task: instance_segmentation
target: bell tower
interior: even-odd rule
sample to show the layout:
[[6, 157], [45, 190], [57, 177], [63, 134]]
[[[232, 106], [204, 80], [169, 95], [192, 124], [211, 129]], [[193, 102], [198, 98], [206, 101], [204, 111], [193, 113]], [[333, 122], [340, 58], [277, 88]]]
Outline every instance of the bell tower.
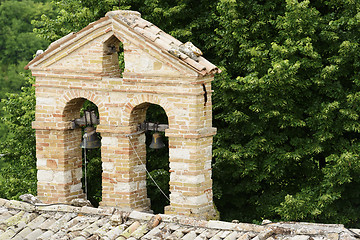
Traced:
[[[105, 17], [90, 24], [79, 32], [70, 34], [52, 43], [46, 51], [32, 60], [26, 67], [36, 78], [36, 116], [32, 126], [36, 131], [37, 166], [38, 172], [38, 197], [46, 203], [69, 202], [73, 199], [84, 197], [81, 180], [82, 176], [81, 129], [73, 127], [74, 120], [79, 118], [80, 109], [85, 100], [91, 100], [99, 109], [99, 123], [95, 130], [101, 134], [102, 188], [102, 199], [101, 206], [112, 206], [140, 210], [148, 210], [150, 206], [146, 190], [146, 173], [144, 164], [146, 160], [145, 135], [139, 129], [145, 118], [147, 109], [150, 104], [157, 104], [164, 109], [168, 118], [168, 126], [164, 131], [169, 140], [170, 192], [170, 205], [165, 208], [165, 213], [191, 216], [202, 219], [214, 218], [216, 215], [213, 204], [211, 171], [212, 143], [216, 129], [212, 127], [211, 83], [215, 74], [221, 71], [203, 57], [201, 51], [189, 42], [184, 44], [142, 18], [138, 12], [130, 11], [115, 11], [107, 13]], [[119, 68], [119, 53], [124, 55], [125, 69]]]

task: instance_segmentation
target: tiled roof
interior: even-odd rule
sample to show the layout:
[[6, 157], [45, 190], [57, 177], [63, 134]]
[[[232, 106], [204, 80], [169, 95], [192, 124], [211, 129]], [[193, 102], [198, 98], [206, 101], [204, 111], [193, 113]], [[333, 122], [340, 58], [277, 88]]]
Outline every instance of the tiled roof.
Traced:
[[197, 240], [201, 239], [222, 240], [269, 240], [282, 239], [286, 240], [357, 239], [359, 231], [346, 229], [343, 225], [327, 224], [297, 223], [292, 222], [282, 223], [271, 223], [263, 225], [196, 220], [188, 217], [172, 216], [161, 214], [156, 215], [134, 211], [128, 212], [109, 207], [105, 208], [80, 207], [58, 204], [37, 206], [19, 201], [0, 199], [0, 240], [15, 239], [19, 240], [52, 239], [72, 240], [99, 239], [109, 240], [140, 239], [172, 239]]
[[74, 39], [75, 40], [81, 33], [81, 35], [92, 28], [96, 28], [98, 24], [111, 19], [128, 27], [133, 32], [139, 35], [152, 44], [161, 49], [164, 54], [172, 56], [204, 76], [205, 75], [218, 73], [222, 72], [216, 66], [201, 56], [202, 52], [190, 43], [184, 44], [175, 38], [163, 31], [153, 24], [141, 18], [140, 13], [133, 11], [125, 11], [119, 10], [117, 11], [108, 12], [105, 17], [95, 22], [89, 24], [88, 26], [76, 33], [71, 33], [64, 37], [52, 43], [45, 52], [35, 57], [25, 68], [26, 70], [30, 65], [35, 63], [51, 52], [58, 48], [66, 45], [65, 43]]

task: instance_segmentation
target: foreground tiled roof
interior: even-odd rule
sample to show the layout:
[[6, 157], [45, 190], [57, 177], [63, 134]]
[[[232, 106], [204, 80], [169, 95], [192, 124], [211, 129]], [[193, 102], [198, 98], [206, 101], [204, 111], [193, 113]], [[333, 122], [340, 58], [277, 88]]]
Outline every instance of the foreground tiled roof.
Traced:
[[140, 239], [178, 239], [191, 240], [195, 239], [228, 240], [269, 240], [282, 239], [286, 240], [357, 239], [359, 231], [346, 229], [343, 225], [327, 224], [295, 223], [272, 223], [265, 225], [259, 225], [239, 223], [231, 223], [219, 221], [204, 221], [178, 216], [172, 216], [160, 214], [156, 215], [134, 211], [128, 212], [113, 208], [76, 207], [67, 205], [55, 204], [57, 205], [37, 206], [19, 201], [0, 199], [0, 240], [16, 239], [21, 240], [69, 239], [80, 240], [90, 239], [119, 240], [129, 239], [133, 240]]
[[116, 11], [108, 12], [105, 17], [102, 18], [95, 22], [91, 23], [86, 27], [76, 33], [71, 33], [54, 42], [41, 54], [37, 56], [24, 67], [28, 69], [30, 65], [36, 64], [41, 61], [47, 58], [60, 49], [65, 48], [70, 44], [87, 35], [87, 33], [92, 31], [107, 21], [109, 22], [114, 21], [118, 24], [121, 24], [127, 27], [129, 31], [144, 39], [148, 42], [160, 48], [164, 54], [176, 58], [180, 62], [191, 68], [204, 76], [205, 75], [218, 73], [222, 72], [216, 66], [201, 56], [202, 54], [199, 49], [192, 49], [187, 47], [180, 41], [166, 33], [156, 26], [141, 17], [140, 13], [133, 11], [125, 11], [120, 10]]

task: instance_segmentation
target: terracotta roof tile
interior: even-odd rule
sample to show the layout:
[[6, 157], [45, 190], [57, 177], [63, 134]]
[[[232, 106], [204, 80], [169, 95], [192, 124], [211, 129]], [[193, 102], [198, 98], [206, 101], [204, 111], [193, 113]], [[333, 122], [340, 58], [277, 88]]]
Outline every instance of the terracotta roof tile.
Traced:
[[163, 31], [158, 34], [162, 36], [160, 37], [171, 40], [174, 44], [178, 46], [182, 44], [182, 42], [172, 36], [167, 33]]
[[[155, 43], [158, 47], [162, 48], [168, 52], [171, 48], [179, 48], [183, 43], [178, 40], [170, 35], [164, 32], [158, 27], [143, 19], [139, 16], [132, 16], [131, 20], [133, 24], [131, 26], [135, 32], [139, 33], [146, 38]], [[181, 53], [180, 58], [188, 65], [194, 68], [203, 75], [209, 74], [213, 74], [217, 72], [221, 72], [216, 66], [211, 63], [201, 56], [198, 58], [198, 62], [192, 59], [189, 60], [188, 57]], [[122, 11], [114, 11], [111, 17], [116, 18], [121, 21], [123, 18]]]
[[147, 27], [144, 29], [146, 33], [145, 36], [149, 38], [151, 41], [155, 41], [157, 39], [161, 37], [156, 33], [158, 32], [154, 31], [147, 30], [151, 28]]
[[[270, 223], [266, 225], [259, 225], [239, 223], [233, 223], [218, 221], [206, 221], [178, 216], [156, 215], [134, 211], [130, 213], [113, 208], [110, 212], [106, 209], [89, 207], [85, 208], [77, 207], [66, 208], [67, 205], [58, 205], [62, 211], [53, 211], [57, 208], [44, 208], [16, 201], [15, 205], [4, 199], [0, 199], [0, 239], [122, 239], [163, 239], [202, 240], [212, 239], [223, 240], [246, 239], [291, 239], [295, 240], [310, 239], [357, 239], [360, 230], [356, 229], [349, 230], [340, 224], [322, 224], [289, 222], [281, 223]], [[153, 225], [154, 219], [161, 220], [161, 224]]]
[[79, 31], [80, 32], [74, 33], [72, 32], [65, 36], [61, 38], [50, 44], [48, 48], [41, 54], [37, 56], [27, 64], [24, 68], [25, 70], [29, 69], [29, 67], [30, 65], [35, 63], [40, 60], [47, 55], [57, 49], [61, 47], [62, 44], [66, 43], [75, 38], [79, 36], [82, 32], [86, 32], [86, 30], [88, 30], [94, 27], [94, 26], [107, 20], [109, 20], [109, 16], [108, 18], [107, 16], [100, 19], [95, 22], [90, 23], [88, 26]]
[[144, 29], [137, 26], [134, 29], [134, 30], [142, 35], [147, 38], [151, 40], [151, 41], [155, 41], [157, 38], [161, 38], [159, 36], [155, 34], [150, 31], [145, 30], [148, 29], [147, 27], [145, 28]]
[[155, 41], [156, 44], [160, 46], [167, 51], [171, 48], [171, 45], [175, 43], [170, 39], [164, 38], [157, 38]]
[[195, 68], [199, 71], [208, 70], [205, 68], [207, 67], [199, 63], [188, 57], [188, 58], [183, 59], [184, 61]]
[[154, 25], [149, 26], [151, 27], [147, 27], [149, 31], [150, 31], [155, 34], [159, 34], [163, 31], [161, 29]]
[[143, 19], [139, 17], [140, 18], [135, 18], [136, 24], [135, 22], [136, 26], [137, 26], [141, 28], [149, 27], [149, 26], [153, 25], [153, 24], [144, 19]]

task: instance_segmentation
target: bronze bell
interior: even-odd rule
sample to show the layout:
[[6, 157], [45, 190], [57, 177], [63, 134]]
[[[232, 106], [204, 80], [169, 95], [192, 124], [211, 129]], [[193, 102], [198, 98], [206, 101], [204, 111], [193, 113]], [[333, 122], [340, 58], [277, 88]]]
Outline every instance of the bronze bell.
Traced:
[[89, 126], [85, 128], [85, 133], [83, 137], [83, 140], [80, 145], [81, 148], [90, 149], [98, 148], [101, 147], [101, 142], [96, 132], [94, 127]]
[[165, 145], [162, 140], [161, 135], [157, 132], [156, 132], [153, 134], [152, 141], [149, 147], [153, 149], [159, 149], [165, 147]]

